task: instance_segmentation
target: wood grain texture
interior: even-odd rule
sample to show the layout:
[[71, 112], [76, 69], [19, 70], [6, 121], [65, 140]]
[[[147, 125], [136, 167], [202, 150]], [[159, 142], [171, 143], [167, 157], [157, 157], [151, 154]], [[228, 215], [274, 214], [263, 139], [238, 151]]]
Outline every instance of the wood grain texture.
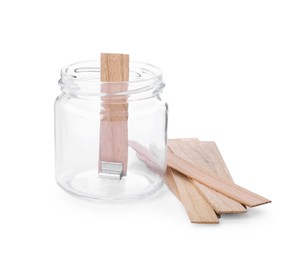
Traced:
[[164, 180], [166, 184], [172, 193], [180, 200], [180, 197], [178, 189], [175, 181], [173, 175], [172, 170], [169, 166], [167, 169], [167, 171], [164, 177]]
[[182, 203], [186, 210], [191, 222], [194, 223], [200, 223], [215, 224], [219, 223], [218, 217], [207, 201], [205, 199], [198, 191], [195, 187], [191, 182], [189, 178], [185, 176], [170, 168], [168, 168], [168, 174], [172, 174], [178, 189], [178, 194]]
[[195, 158], [198, 162], [197, 163], [202, 165], [203, 163], [204, 167], [208, 167], [207, 166], [211, 169], [215, 176], [219, 176], [233, 181], [233, 179], [223, 159], [215, 142], [211, 141], [201, 141], [196, 138], [183, 138], [179, 139], [172, 139], [168, 141], [171, 143], [178, 140], [182, 142], [183, 148], [187, 148], [189, 152], [188, 156], [191, 158]]
[[225, 214], [225, 213], [229, 214], [244, 213], [247, 211], [245, 207], [240, 203], [218, 192], [213, 190], [193, 179], [191, 179], [191, 180], [194, 185], [202, 195], [206, 198], [209, 203], [218, 214]]
[[240, 186], [235, 184], [231, 181], [225, 179], [214, 175], [210, 169], [204, 167], [200, 168], [182, 159], [174, 154], [169, 147], [168, 152], [168, 166], [197, 181], [212, 189], [217, 191], [225, 195], [230, 198], [250, 207], [261, 205], [271, 201]]
[[[174, 153], [182, 159], [184, 159], [196, 166], [200, 168], [205, 167], [211, 169], [215, 176], [219, 176], [222, 178], [233, 181], [228, 170], [224, 162], [217, 149], [217, 147], [214, 142], [201, 142], [197, 139], [174, 139], [168, 141], [168, 145]], [[241, 213], [246, 212], [246, 208], [242, 204], [214, 190], [209, 188], [195, 180], [191, 179], [192, 182], [201, 194], [206, 198], [208, 202], [211, 206], [218, 214], [229, 213]]]
[[[102, 53], [101, 56], [101, 81], [106, 82], [125, 82], [129, 81], [129, 55], [125, 54], [116, 54]], [[125, 91], [127, 87], [125, 83], [124, 85], [120, 84], [119, 88], [124, 88], [119, 91]], [[115, 90], [111, 90], [112, 93]]]
[[[102, 103], [100, 116], [100, 133], [99, 156], [99, 172], [101, 172], [101, 161], [114, 162], [123, 163], [123, 175], [126, 175], [128, 156], [128, 126], [127, 122], [128, 118], [128, 105], [126, 95], [106, 95], [101, 98], [101, 103]], [[127, 83], [120, 83], [129, 81], [129, 55], [123, 54], [103, 54], [101, 56], [101, 81], [106, 83], [101, 84], [101, 93], [108, 94], [119, 92], [123, 92], [127, 91], [128, 87]]]

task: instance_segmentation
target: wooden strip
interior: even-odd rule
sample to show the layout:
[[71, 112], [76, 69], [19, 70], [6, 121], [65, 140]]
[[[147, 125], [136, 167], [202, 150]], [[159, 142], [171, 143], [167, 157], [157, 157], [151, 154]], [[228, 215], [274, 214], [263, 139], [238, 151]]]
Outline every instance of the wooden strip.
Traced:
[[[129, 55], [125, 54], [118, 54], [102, 53], [101, 56], [101, 81], [106, 82], [125, 82], [129, 81]], [[128, 89], [126, 84], [119, 84], [120, 91], [124, 91]], [[110, 92], [114, 92], [113, 88]]]
[[170, 168], [169, 167], [168, 174], [172, 174], [178, 189], [179, 196], [182, 203], [186, 210], [191, 222], [194, 223], [200, 223], [215, 224], [219, 223], [218, 217], [214, 211], [202, 195], [201, 195], [190, 181], [189, 178], [181, 174]]
[[224, 177], [234, 182], [232, 177], [226, 165], [218, 148], [215, 142], [203, 141], [197, 143], [199, 150], [200, 153], [205, 156], [205, 159], [210, 162], [209, 163], [210, 166], [217, 176]]
[[168, 187], [175, 196], [180, 200], [180, 197], [178, 189], [175, 181], [173, 175], [172, 170], [169, 166], [167, 169], [167, 172], [164, 177], [165, 182]]
[[186, 138], [182, 139], [173, 139], [169, 140], [169, 143], [177, 142], [177, 140], [180, 140], [179, 147], [182, 149], [188, 149], [187, 155], [191, 158], [195, 159], [196, 163], [202, 165], [211, 169], [215, 176], [219, 176], [222, 178], [228, 179], [233, 181], [232, 177], [223, 159], [215, 142], [211, 141], [201, 141], [196, 138]]
[[[123, 174], [126, 176], [128, 156], [128, 126], [127, 122], [128, 118], [128, 107], [127, 98], [124, 96], [116, 96], [106, 96], [101, 98], [102, 103], [100, 125], [99, 165], [99, 172], [101, 172], [101, 161], [114, 162], [123, 163]], [[121, 54], [103, 54], [101, 56], [101, 81], [106, 82], [117, 82], [115, 83], [103, 83], [101, 87], [101, 93], [110, 93], [123, 92], [127, 91], [128, 87], [127, 83], [119, 83], [129, 81], [129, 55]]]
[[[217, 156], [216, 149], [215, 151], [216, 146], [212, 146], [212, 142], [201, 142], [197, 139], [177, 139], [175, 140], [169, 140], [168, 143], [169, 146], [173, 152], [182, 159], [186, 160], [197, 167], [201, 168], [204, 167], [211, 169], [215, 176], [219, 176], [225, 179], [232, 180], [230, 175], [228, 171], [226, 172], [223, 166], [225, 166], [221, 156]], [[242, 204], [214, 190], [209, 188], [195, 180], [191, 179], [192, 182], [198, 190], [207, 200], [211, 206], [218, 214], [227, 213], [241, 213], [246, 212], [246, 208]]]
[[200, 183], [191, 178], [190, 179], [191, 181], [196, 188], [205, 198], [214, 210], [219, 214], [231, 214], [242, 213], [246, 212], [246, 208], [245, 208], [238, 202], [216, 191], [215, 191]]
[[230, 181], [216, 176], [214, 178], [214, 173], [209, 169], [203, 167], [200, 169], [186, 161], [177, 156], [168, 148], [168, 166], [176, 170], [189, 177], [194, 179], [210, 188], [219, 192], [247, 206], [252, 207], [260, 205], [271, 202], [271, 201], [261, 196], [235, 184]]

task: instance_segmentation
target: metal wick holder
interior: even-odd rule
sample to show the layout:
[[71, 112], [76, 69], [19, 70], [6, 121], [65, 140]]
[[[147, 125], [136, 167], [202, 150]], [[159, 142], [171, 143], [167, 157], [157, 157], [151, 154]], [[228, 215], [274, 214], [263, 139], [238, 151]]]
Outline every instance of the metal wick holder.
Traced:
[[99, 176], [102, 178], [106, 179], [121, 180], [121, 179], [123, 175], [123, 165], [122, 163], [110, 162], [105, 161], [101, 161], [101, 172], [99, 172]]

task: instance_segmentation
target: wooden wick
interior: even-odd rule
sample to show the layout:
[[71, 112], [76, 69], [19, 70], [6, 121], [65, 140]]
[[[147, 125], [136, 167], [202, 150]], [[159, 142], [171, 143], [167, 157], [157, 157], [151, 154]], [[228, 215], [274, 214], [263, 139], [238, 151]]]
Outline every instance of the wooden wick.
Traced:
[[[190, 138], [188, 139], [172, 139], [168, 140], [168, 145], [173, 152], [182, 159], [186, 160], [195, 166], [201, 168], [206, 168], [210, 169], [212, 174], [214, 173], [214, 176], [218, 176], [226, 180], [233, 182], [232, 178], [221, 156], [215, 143], [213, 142], [202, 142], [197, 139]], [[241, 213], [246, 212], [246, 208], [237, 201], [233, 200], [226, 196], [192, 179], [190, 180], [201, 194], [205, 197], [208, 202], [215, 211], [215, 212], [219, 214], [228, 213]]]
[[123, 168], [122, 174], [126, 175], [127, 170], [128, 152], [128, 108], [127, 97], [124, 95], [111, 95], [117, 92], [124, 92], [128, 90], [129, 72], [129, 55], [123, 54], [113, 54], [101, 53], [101, 72], [100, 76], [102, 82], [111, 82], [101, 84], [101, 93], [110, 94], [101, 98], [100, 129], [99, 160], [99, 173], [102, 173], [102, 162], [106, 162], [121, 163]]
[[171, 175], [174, 180], [178, 193], [177, 195], [185, 208], [192, 223], [200, 223], [215, 224], [219, 223], [218, 217], [215, 212], [203, 196], [198, 191], [187, 176], [179, 173], [175, 170], [169, 167], [168, 167], [167, 171], [168, 171], [167, 175]]
[[230, 198], [250, 207], [252, 207], [264, 204], [271, 202], [271, 201], [259, 195], [241, 187], [228, 180], [214, 175], [210, 169], [203, 167], [199, 168], [174, 154], [170, 147], [168, 149], [168, 166], [189, 177], [199, 182], [212, 189], [225, 195]]

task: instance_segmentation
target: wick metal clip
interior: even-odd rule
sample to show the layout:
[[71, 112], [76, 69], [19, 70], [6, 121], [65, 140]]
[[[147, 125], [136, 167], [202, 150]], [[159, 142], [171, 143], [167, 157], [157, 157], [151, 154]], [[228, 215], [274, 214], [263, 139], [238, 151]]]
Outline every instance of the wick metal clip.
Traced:
[[100, 177], [108, 179], [121, 180], [121, 179], [123, 175], [123, 165], [122, 163], [110, 162], [105, 161], [101, 161], [101, 172], [99, 172], [99, 175]]

